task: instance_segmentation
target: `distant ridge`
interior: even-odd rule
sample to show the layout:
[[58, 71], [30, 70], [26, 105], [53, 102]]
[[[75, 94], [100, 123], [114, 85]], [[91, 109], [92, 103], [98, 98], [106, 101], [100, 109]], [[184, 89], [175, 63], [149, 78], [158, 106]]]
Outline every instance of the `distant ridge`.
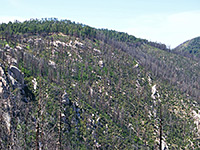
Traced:
[[200, 58], [200, 36], [195, 38], [194, 38], [190, 40], [186, 41], [178, 46], [173, 50], [176, 54], [180, 54], [184, 56], [189, 57], [196, 58], [196, 59]]

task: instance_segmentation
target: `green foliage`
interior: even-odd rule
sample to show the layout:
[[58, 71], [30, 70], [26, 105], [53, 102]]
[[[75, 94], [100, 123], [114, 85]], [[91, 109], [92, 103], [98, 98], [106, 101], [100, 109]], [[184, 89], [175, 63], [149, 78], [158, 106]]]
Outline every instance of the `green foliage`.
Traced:
[[181, 55], [188, 57], [197, 59], [197, 61], [199, 57], [200, 59], [200, 37], [198, 37], [187, 41], [182, 44], [181, 44], [172, 51], [174, 52]]

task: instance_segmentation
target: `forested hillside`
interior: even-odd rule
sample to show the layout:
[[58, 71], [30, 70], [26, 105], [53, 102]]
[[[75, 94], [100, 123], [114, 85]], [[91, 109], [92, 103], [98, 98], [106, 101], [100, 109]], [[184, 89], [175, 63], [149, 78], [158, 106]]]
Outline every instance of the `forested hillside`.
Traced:
[[96, 29], [91, 27], [66, 20], [48, 19], [34, 20], [22, 22], [17, 22], [0, 25], [0, 72], [1, 76], [0, 85], [1, 101], [0, 118], [1, 122], [0, 127], [0, 149], [114, 149], [196, 149], [200, 148], [200, 129], [199, 125], [200, 121], [199, 108], [198, 100], [200, 95], [199, 90], [199, 85], [200, 81], [199, 77], [200, 67], [196, 61], [173, 53], [163, 44], [156, 43], [134, 37], [125, 33], [103, 29]]
[[173, 50], [174, 52], [175, 53], [180, 54], [184, 56], [189, 57], [194, 59], [199, 60], [200, 56], [200, 37], [196, 37], [196, 38], [189, 40], [181, 44]]

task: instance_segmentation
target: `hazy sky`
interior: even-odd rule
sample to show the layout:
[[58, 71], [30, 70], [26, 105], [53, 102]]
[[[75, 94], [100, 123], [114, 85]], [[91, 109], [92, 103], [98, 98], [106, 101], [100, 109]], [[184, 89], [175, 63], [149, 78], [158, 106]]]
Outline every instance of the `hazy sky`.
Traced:
[[67, 19], [94, 27], [99, 28], [106, 28], [129, 33], [130, 34], [135, 36], [153, 41], [164, 43], [169, 46], [174, 47], [183, 42], [187, 40], [195, 37], [200, 36], [200, 0], [1, 0], [1, 5], [0, 22], [5, 22], [17, 20], [21, 21], [26, 20], [32, 18], [44, 18], [55, 17], [59, 19]]

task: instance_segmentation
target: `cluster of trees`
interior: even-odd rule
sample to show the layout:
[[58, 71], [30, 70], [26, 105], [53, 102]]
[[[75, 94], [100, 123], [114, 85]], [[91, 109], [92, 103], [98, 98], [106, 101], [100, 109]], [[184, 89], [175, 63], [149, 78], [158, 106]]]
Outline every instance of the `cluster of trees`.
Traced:
[[89, 26], [78, 23], [73, 22], [69, 20], [60, 20], [60, 21], [56, 18], [46, 18], [41, 20], [37, 19], [32, 19], [27, 21], [21, 22], [17, 21], [13, 22], [9, 22], [8, 24], [4, 23], [0, 24], [0, 32], [2, 37], [7, 39], [8, 38], [12, 38], [17, 36], [18, 35], [25, 34], [38, 35], [36, 34], [42, 35], [46, 35], [54, 33], [58, 33], [60, 32], [67, 35], [78, 37], [82, 39], [86, 38], [102, 40], [106, 42], [111, 41], [125, 42], [132, 45], [136, 47], [137, 46], [142, 44], [140, 43], [145, 43], [150, 45], [164, 50], [168, 50], [168, 48], [163, 44], [154, 42], [150, 42], [144, 39], [136, 38], [135, 36], [122, 32], [118, 32], [113, 30], [103, 29], [96, 29]]
[[58, 21], [58, 19], [54, 18], [48, 18], [50, 19], [44, 18], [46, 19], [37, 20], [39, 19], [32, 19], [27, 21], [21, 22], [18, 21], [12, 22], [7, 23], [9, 24], [3, 23], [0, 26], [0, 30], [1, 36], [5, 37], [9, 36], [11, 37], [15, 35], [26, 34], [36, 35], [39, 34], [39, 35], [44, 34], [58, 33], [61, 32], [64, 34], [78, 37], [82, 37], [84, 38], [86, 37], [91, 38], [96, 36], [96, 31], [92, 28], [88, 26], [81, 24], [77, 24], [74, 22], [69, 21], [71, 20], [64, 20]]

